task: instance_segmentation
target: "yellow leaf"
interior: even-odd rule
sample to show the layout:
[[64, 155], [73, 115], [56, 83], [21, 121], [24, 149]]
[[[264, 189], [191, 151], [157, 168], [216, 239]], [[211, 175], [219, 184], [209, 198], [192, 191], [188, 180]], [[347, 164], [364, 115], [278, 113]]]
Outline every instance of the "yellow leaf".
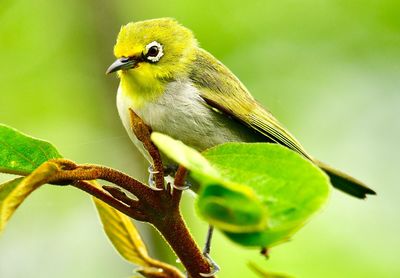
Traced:
[[268, 272], [252, 262], [249, 262], [248, 265], [259, 277], [266, 278], [294, 278], [291, 276], [289, 276], [285, 274], [281, 274], [277, 273]]
[[23, 178], [18, 178], [5, 183], [0, 186], [0, 232], [3, 230], [8, 221], [11, 217], [15, 211], [28, 196], [35, 190], [39, 187], [47, 182], [51, 176], [52, 176], [60, 170], [59, 166], [52, 162], [45, 162], [29, 175]]
[[137, 230], [129, 217], [121, 213], [105, 203], [95, 198], [93, 198], [95, 204], [105, 231], [108, 237], [121, 256], [130, 262], [144, 267], [151, 266], [147, 250]]
[[[146, 247], [133, 223], [129, 217], [121, 213], [107, 204], [100, 200], [93, 198], [106, 234], [120, 255], [128, 261], [140, 266], [136, 272], [147, 278], [183, 278], [185, 277], [176, 267], [159, 261], [150, 257], [149, 256]], [[92, 181], [92, 184], [97, 187], [100, 187], [96, 182]]]

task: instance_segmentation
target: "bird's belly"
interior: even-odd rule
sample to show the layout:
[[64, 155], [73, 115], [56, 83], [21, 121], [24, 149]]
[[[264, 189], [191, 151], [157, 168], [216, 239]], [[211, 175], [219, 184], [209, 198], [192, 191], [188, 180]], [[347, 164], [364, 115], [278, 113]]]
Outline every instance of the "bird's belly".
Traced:
[[161, 97], [138, 108], [132, 103], [130, 98], [119, 89], [117, 100], [117, 104], [120, 116], [132, 140], [145, 156], [149, 159], [148, 154], [143, 150], [143, 146], [136, 138], [130, 129], [128, 108], [132, 108], [143, 120], [147, 124], [155, 131], [163, 133], [181, 141], [187, 145], [199, 151], [201, 151], [219, 144], [227, 142], [249, 142], [260, 141], [260, 137], [256, 135], [253, 131], [235, 120], [209, 107], [200, 96], [196, 88], [189, 83], [175, 82], [168, 84], [165, 92]]

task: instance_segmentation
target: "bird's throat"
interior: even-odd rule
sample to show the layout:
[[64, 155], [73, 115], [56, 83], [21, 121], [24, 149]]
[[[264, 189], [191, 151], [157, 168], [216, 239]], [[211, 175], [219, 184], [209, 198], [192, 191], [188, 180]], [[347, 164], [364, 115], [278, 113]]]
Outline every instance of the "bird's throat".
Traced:
[[147, 103], [155, 100], [162, 95], [165, 89], [166, 84], [153, 76], [149, 74], [144, 74], [141, 72], [132, 70], [119, 73], [120, 79], [120, 84], [123, 94], [130, 99], [135, 108], [140, 108]]

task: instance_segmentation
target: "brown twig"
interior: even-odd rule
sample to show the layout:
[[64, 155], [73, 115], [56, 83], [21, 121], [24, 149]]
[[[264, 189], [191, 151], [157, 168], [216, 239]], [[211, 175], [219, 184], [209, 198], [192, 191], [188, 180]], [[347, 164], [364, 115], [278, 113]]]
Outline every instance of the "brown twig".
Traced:
[[153, 165], [155, 173], [155, 182], [157, 188], [164, 188], [164, 168], [161, 157], [160, 153], [157, 148], [151, 140], [150, 137], [152, 131], [150, 127], [146, 125], [138, 115], [131, 109], [129, 109], [130, 115], [130, 120], [131, 128], [136, 137], [142, 142], [145, 148], [148, 152], [153, 161]]
[[173, 217], [166, 218], [163, 222], [153, 223], [153, 224], [160, 232], [165, 239], [177, 255], [179, 259], [192, 278], [202, 278], [201, 273], [210, 273], [211, 269], [208, 263], [204, 258], [198, 246], [191, 235], [184, 222], [180, 213], [176, 213]]
[[82, 190], [99, 199], [121, 212], [139, 221], [147, 221], [146, 215], [145, 215], [139, 210], [137, 205], [135, 206], [128, 206], [122, 203], [114, 197], [108, 194], [102, 190], [98, 188], [89, 182], [81, 180], [73, 182], [73, 186]]
[[[60, 166], [61, 170], [51, 178], [50, 183], [61, 184], [69, 182], [74, 186], [103, 201], [123, 213], [137, 220], [147, 222], [153, 225], [158, 230], [174, 251], [187, 271], [190, 277], [195, 278], [202, 278], [201, 273], [210, 273], [210, 267], [190, 233], [182, 217], [179, 208], [182, 191], [174, 189], [172, 185], [168, 184], [167, 189], [160, 191], [154, 191], [146, 185], [119, 171], [106, 167], [94, 165], [79, 165], [67, 160], [60, 159], [54, 161]], [[151, 129], [130, 109], [131, 117], [131, 123], [132, 129], [136, 136], [141, 141], [152, 158], [154, 164], [155, 178], [156, 187], [164, 189], [164, 167], [162, 163], [161, 156], [157, 148], [150, 139]], [[174, 183], [178, 188], [183, 186], [187, 172], [183, 167], [179, 167], [176, 173]], [[98, 179], [108, 181], [120, 187], [108, 186], [98, 187], [87, 181]], [[130, 199], [120, 188], [122, 188], [133, 194], [138, 200]], [[178, 277], [182, 274], [176, 273], [172, 277]]]
[[[185, 168], [183, 166], [179, 166], [178, 170], [176, 172], [174, 181], [174, 185], [179, 188], [184, 186], [186, 175], [187, 177], [187, 172]], [[172, 196], [172, 202], [175, 208], [179, 209], [179, 205], [181, 198], [182, 194], [182, 190], [174, 190], [173, 186], [169, 186]]]

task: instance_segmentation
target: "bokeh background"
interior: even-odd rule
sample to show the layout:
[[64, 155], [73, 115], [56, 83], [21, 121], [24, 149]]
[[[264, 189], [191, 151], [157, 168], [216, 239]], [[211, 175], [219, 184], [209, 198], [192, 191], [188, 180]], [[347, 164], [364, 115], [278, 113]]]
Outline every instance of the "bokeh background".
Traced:
[[[399, 184], [400, 96], [400, 2], [395, 0], [337, 0], [327, 1], [309, 0], [257, 1], [249, 0], [157, 1], [98, 1], [2, 0], [0, 10], [0, 121], [24, 132], [53, 142], [64, 156], [81, 163], [99, 163], [118, 168], [144, 180], [147, 166], [128, 139], [117, 116], [115, 98], [118, 81], [114, 76], [105, 76], [104, 72], [113, 59], [112, 48], [120, 26], [130, 21], [167, 16], [173, 17], [194, 31], [202, 46], [231, 68], [259, 101], [266, 105], [297, 137], [313, 155], [363, 180], [379, 193], [365, 201], [357, 200], [335, 191], [326, 207], [289, 242], [272, 249], [270, 261], [262, 258], [256, 250], [244, 249], [230, 242], [220, 233], [216, 234], [212, 255], [222, 268], [219, 277], [256, 277], [246, 265], [251, 260], [266, 270], [287, 273], [297, 277], [400, 277], [400, 188]], [[0, 238], [0, 278], [35, 277], [130, 277], [133, 267], [120, 258], [104, 235], [89, 197], [76, 189], [45, 186], [33, 194], [19, 209]], [[172, 263], [175, 258], [153, 230], [146, 225], [140, 224], [141, 231], [154, 256]], [[183, 206], [187, 221], [199, 243], [203, 244], [207, 225], [195, 215], [192, 196], [186, 194]]]

